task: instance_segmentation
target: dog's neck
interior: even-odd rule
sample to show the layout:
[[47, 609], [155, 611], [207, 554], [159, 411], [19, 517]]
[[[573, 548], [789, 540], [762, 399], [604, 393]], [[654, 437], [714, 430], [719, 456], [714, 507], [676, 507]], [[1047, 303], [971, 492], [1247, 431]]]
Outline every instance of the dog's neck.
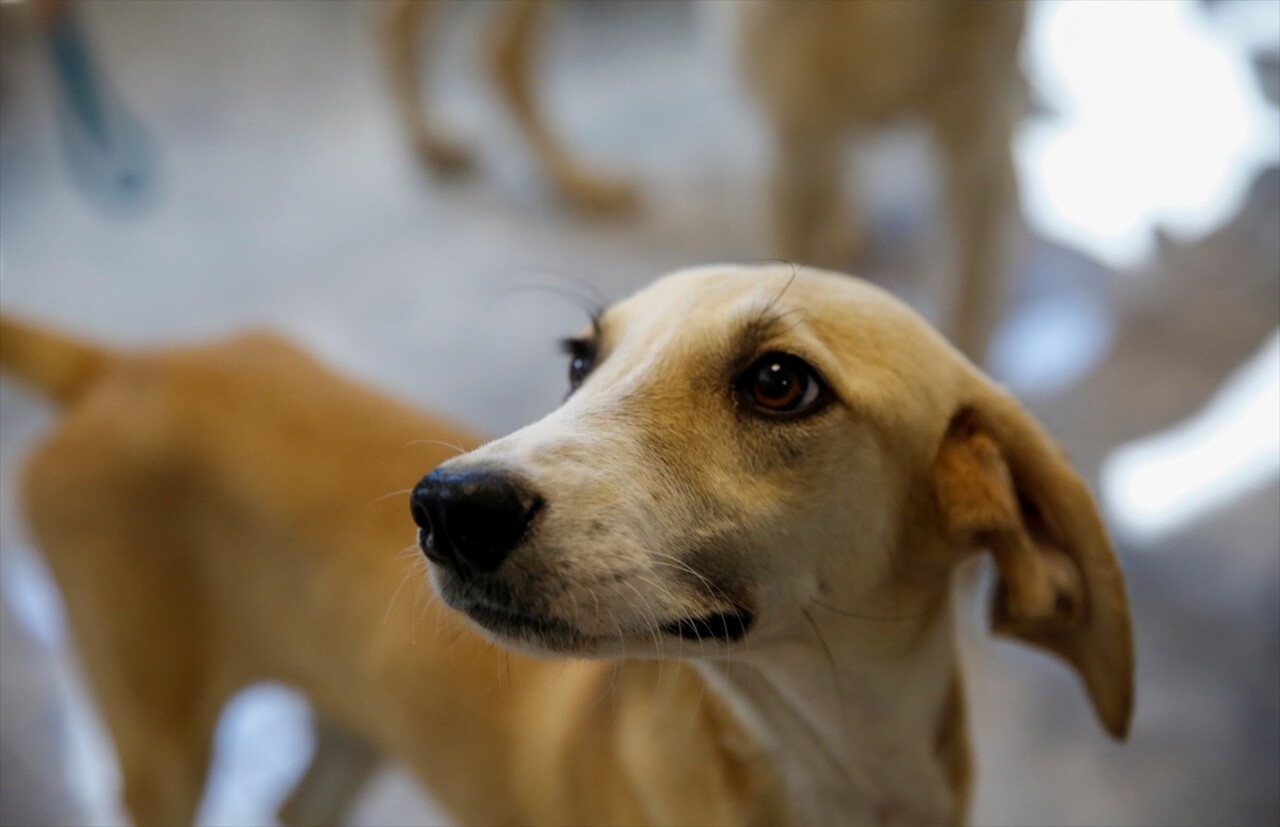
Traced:
[[805, 622], [808, 632], [802, 639], [763, 645], [729, 659], [702, 662], [701, 669], [711, 684], [722, 692], [774, 757], [785, 788], [792, 822], [808, 824], [947, 825], [962, 817], [938, 740], [955, 711], [957, 668], [950, 602], [946, 601], [932, 613], [905, 621], [862, 620], [814, 609]]

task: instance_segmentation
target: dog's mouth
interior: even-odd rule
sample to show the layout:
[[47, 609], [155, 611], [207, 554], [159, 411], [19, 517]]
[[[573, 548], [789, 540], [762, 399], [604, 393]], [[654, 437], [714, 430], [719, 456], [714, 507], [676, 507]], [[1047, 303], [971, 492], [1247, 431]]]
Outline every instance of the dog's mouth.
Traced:
[[[510, 607], [477, 601], [464, 604], [457, 607], [481, 627], [496, 634], [519, 641], [536, 643], [556, 649], [580, 650], [596, 639], [582, 633], [566, 621], [556, 618], [527, 613]], [[732, 643], [743, 639], [754, 622], [754, 615], [746, 610], [739, 609], [729, 612], [719, 612], [697, 617], [680, 619], [657, 627], [662, 633], [690, 641], [701, 643], [713, 642]]]
[[[654, 627], [619, 632], [616, 636], [590, 634], [579, 629], [569, 621], [530, 607], [498, 583], [475, 583], [447, 571], [438, 572], [436, 583], [444, 603], [465, 615], [482, 629], [513, 642], [561, 652], [583, 652], [602, 648], [610, 649], [630, 638], [647, 639], [654, 634]], [[660, 623], [655, 629], [662, 634], [698, 643], [734, 643], [744, 638], [755, 622], [755, 613], [746, 607], [734, 605], [730, 609]]]
[[465, 615], [482, 628], [498, 636], [522, 643], [545, 646], [555, 649], [580, 649], [588, 639], [565, 620], [526, 608], [505, 591], [492, 584], [482, 589], [447, 572], [442, 572], [438, 584], [441, 596], [446, 604]]
[[559, 619], [524, 612], [508, 607], [479, 601], [468, 603], [458, 608], [482, 627], [497, 634], [518, 639], [558, 639], [569, 640], [580, 637], [579, 633], [568, 623]]
[[[465, 600], [454, 606], [486, 630], [502, 636], [528, 642], [538, 642], [558, 648], [580, 649], [592, 639], [567, 622], [558, 618], [523, 611], [510, 605], [500, 605], [484, 600]], [[694, 642], [737, 642], [745, 636], [754, 623], [754, 614], [748, 610], [739, 608], [729, 612], [717, 612], [701, 616], [676, 620], [659, 626], [662, 633]]]
[[734, 642], [743, 638], [754, 623], [754, 614], [749, 610], [740, 607], [728, 612], [718, 612], [698, 617], [681, 619], [661, 626], [660, 631], [687, 640], [698, 641], [715, 640], [725, 642]]

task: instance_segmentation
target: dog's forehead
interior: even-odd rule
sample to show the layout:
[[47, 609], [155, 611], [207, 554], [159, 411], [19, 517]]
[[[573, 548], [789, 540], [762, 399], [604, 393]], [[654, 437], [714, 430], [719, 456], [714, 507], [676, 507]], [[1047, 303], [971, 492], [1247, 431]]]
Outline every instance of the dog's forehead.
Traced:
[[901, 358], [901, 349], [918, 350], [950, 349], [915, 312], [883, 290], [852, 276], [787, 265], [751, 266], [723, 265], [676, 271], [609, 309], [606, 315], [608, 326], [623, 336], [638, 332], [651, 346], [667, 336], [658, 335], [718, 331], [771, 312], [817, 334], [832, 347], [850, 346], [865, 351], [862, 355], [870, 360], [885, 355], [884, 345], [895, 345], [894, 360]]

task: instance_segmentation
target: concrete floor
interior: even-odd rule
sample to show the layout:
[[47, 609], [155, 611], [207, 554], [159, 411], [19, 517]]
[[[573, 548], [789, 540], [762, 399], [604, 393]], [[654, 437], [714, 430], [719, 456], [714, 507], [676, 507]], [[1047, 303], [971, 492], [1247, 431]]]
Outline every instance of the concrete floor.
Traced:
[[[584, 320], [576, 304], [534, 284], [615, 299], [678, 265], [769, 256], [763, 201], [766, 146], [762, 131], [683, 4], [575, 6], [554, 30], [545, 79], [549, 105], [571, 141], [601, 163], [625, 169], [644, 185], [644, 211], [632, 221], [589, 222], [558, 209], [476, 70], [477, 12], [456, 12], [440, 47], [439, 96], [452, 121], [482, 148], [482, 175], [444, 185], [419, 172], [395, 127], [371, 36], [375, 8], [368, 4], [241, 3], [92, 3], [85, 20], [125, 102], [150, 134], [157, 174], [153, 198], [134, 211], [107, 211], [74, 184], [58, 139], [50, 71], [20, 20], [5, 18], [0, 55], [0, 304], [122, 344], [163, 343], [263, 324], [286, 331], [331, 361], [376, 385], [496, 434], [531, 421], [556, 405], [564, 393], [564, 366], [552, 343]], [[1129, 744], [1114, 746], [1093, 722], [1075, 680], [1057, 664], [1012, 646], [987, 643], [972, 618], [965, 645], [980, 775], [974, 820], [978, 824], [1275, 824], [1280, 815], [1280, 491], [1274, 477], [1158, 541], [1118, 536], [1135, 610], [1139, 659], [1138, 714]], [[992, 358], [997, 372], [1023, 394], [1091, 480], [1118, 446], [1170, 428], [1195, 414], [1280, 325], [1280, 175], [1273, 169], [1257, 180], [1238, 216], [1207, 239], [1163, 245], [1158, 258], [1137, 272], [1113, 273], [1085, 255], [1023, 233], [1012, 310]], [[112, 758], [77, 681], [54, 595], [14, 512], [13, 468], [50, 420], [48, 408], [10, 383], [0, 385], [0, 697], [0, 824], [117, 823]], [[204, 824], [263, 823], [307, 752], [305, 712], [285, 690], [275, 687], [237, 704], [223, 729]], [[929, 167], [920, 136], [904, 130], [879, 143], [866, 169], [878, 248], [863, 272], [913, 298], [941, 260]], [[351, 823], [447, 823], [403, 773], [391, 769], [364, 795]]]

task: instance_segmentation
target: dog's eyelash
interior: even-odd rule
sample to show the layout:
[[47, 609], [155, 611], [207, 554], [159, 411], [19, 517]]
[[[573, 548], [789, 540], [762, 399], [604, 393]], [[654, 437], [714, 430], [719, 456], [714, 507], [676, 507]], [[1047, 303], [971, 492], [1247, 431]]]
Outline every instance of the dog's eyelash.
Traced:
[[595, 355], [597, 346], [595, 341], [591, 339], [572, 337], [568, 337], [558, 341], [558, 347], [564, 354], [576, 358], [589, 358]]
[[604, 308], [593, 308], [590, 312], [591, 335], [583, 337], [573, 336], [563, 338], [558, 341], [558, 349], [563, 353], [571, 357], [593, 359], [597, 352], [602, 335], [602, 320], [604, 312]]

